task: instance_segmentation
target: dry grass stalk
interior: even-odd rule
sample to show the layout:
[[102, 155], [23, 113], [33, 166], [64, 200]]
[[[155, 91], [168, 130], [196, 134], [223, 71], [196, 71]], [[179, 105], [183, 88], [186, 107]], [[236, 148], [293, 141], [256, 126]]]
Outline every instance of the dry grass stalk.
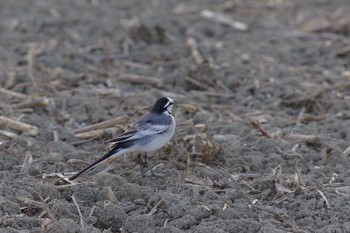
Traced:
[[120, 64], [127, 67], [141, 69], [145, 69], [147, 70], [151, 68], [151, 67], [152, 66], [145, 63], [135, 62], [133, 61], [123, 60], [119, 62], [121, 63]]
[[347, 55], [350, 54], [350, 45], [347, 46], [339, 50], [336, 54], [337, 56], [342, 57]]
[[[80, 184], [75, 181], [71, 181], [67, 175], [73, 175], [71, 174], [64, 175], [61, 173], [54, 173], [46, 174], [44, 173], [42, 177], [44, 180], [47, 177], [56, 177], [56, 176], [60, 178], [61, 179], [65, 180], [66, 182], [70, 183], [70, 185], [66, 185], [65, 187], [70, 186], [74, 186]], [[61, 188], [65, 185], [60, 185], [62, 186], [57, 186], [58, 188], [61, 187]]]
[[112, 133], [115, 129], [109, 128], [107, 129], [91, 130], [91, 131], [75, 134], [74, 136], [79, 139], [88, 139], [102, 137], [103, 135]]
[[297, 31], [287, 31], [283, 32], [283, 35], [287, 37], [294, 37], [302, 39], [319, 39], [330, 40], [341, 41], [345, 43], [346, 43], [350, 42], [349, 38], [346, 36], [337, 34], [329, 33], [317, 33]]
[[157, 212], [159, 208], [165, 201], [165, 199], [161, 197], [159, 201], [157, 203], [151, 210], [148, 214], [148, 215], [152, 215]]
[[296, 152], [288, 153], [284, 151], [277, 147], [274, 148], [278, 151], [276, 152], [278, 152], [283, 155], [290, 157], [297, 157], [301, 159], [303, 161], [304, 161], [303, 156], [300, 154]]
[[109, 50], [110, 41], [109, 39], [105, 34], [102, 38], [103, 56], [104, 54], [102, 65], [102, 72], [106, 74], [109, 74], [110, 62], [109, 60], [110, 56], [110, 48]]
[[320, 139], [318, 135], [312, 135], [296, 134], [291, 134], [286, 137], [290, 140], [300, 140], [310, 143], [315, 143], [320, 141]]
[[182, 3], [177, 4], [174, 8], [173, 11], [174, 14], [191, 14], [197, 11], [198, 11], [198, 6], [191, 6], [187, 4], [182, 2]]
[[38, 134], [39, 133], [39, 129], [35, 126], [25, 123], [2, 116], [0, 116], [0, 125], [5, 125], [5, 126], [15, 130], [28, 133], [30, 135], [34, 136]]
[[202, 161], [207, 163], [207, 162], [211, 161], [216, 157], [218, 152], [219, 152], [220, 148], [217, 143], [216, 143], [212, 137], [205, 133], [199, 133], [201, 134], [189, 135], [185, 136], [183, 140], [187, 141], [186, 149], [194, 156], [198, 156]]
[[0, 130], [0, 134], [1, 134], [7, 137], [14, 139], [20, 139], [20, 136], [12, 132], [4, 130]]
[[126, 122], [126, 118], [124, 117], [116, 117], [116, 118], [108, 120], [91, 125], [78, 129], [75, 132], [75, 134], [80, 134], [86, 132], [98, 130], [105, 128], [113, 127], [117, 125], [118, 124], [122, 124]]
[[53, 130], [53, 140], [54, 142], [58, 142], [60, 139], [59, 138], [59, 134], [57, 130]]
[[82, 214], [79, 206], [73, 194], [71, 197], [73, 202], [75, 205], [77, 209], [80, 219], [80, 223], [82, 228], [84, 228], [84, 223]]
[[37, 201], [24, 197], [16, 197], [19, 201], [26, 205], [28, 205], [32, 207], [30, 208], [44, 209], [45, 207], [45, 205], [41, 202]]
[[117, 198], [110, 187], [109, 186], [105, 189], [107, 189], [107, 196], [109, 201], [110, 201], [114, 204], [119, 204], [119, 202]]
[[30, 78], [32, 82], [33, 86], [37, 87], [36, 80], [34, 75], [35, 63], [35, 57], [37, 53], [36, 44], [32, 43], [33, 44], [30, 44], [29, 50], [27, 56], [28, 65], [27, 70], [27, 74]]
[[317, 189], [318, 192], [324, 200], [327, 208], [329, 209], [331, 207], [329, 203], [327, 198], [325, 196], [322, 191], [318, 190]]
[[33, 159], [33, 158], [30, 152], [28, 151], [27, 150], [25, 157], [25, 158], [23, 162], [22, 167], [20, 171], [21, 173], [25, 173], [28, 170], [32, 163]]
[[201, 82], [187, 76], [185, 78], [186, 82], [187, 81], [191, 84], [203, 90], [209, 90], [209, 87]]
[[41, 98], [30, 97], [24, 101], [20, 103], [10, 105], [12, 106], [10, 107], [17, 108], [33, 108], [45, 106], [49, 104], [50, 103], [50, 99], [45, 97]]
[[248, 25], [242, 22], [241, 22], [234, 20], [227, 15], [222, 13], [218, 13], [207, 9], [200, 11], [200, 15], [204, 18], [210, 19], [214, 21], [215, 22], [232, 27], [233, 28], [240, 31], [248, 31], [249, 29]]
[[14, 86], [15, 84], [17, 72], [16, 65], [13, 70], [14, 71], [9, 72], [8, 74], [8, 78], [5, 83], [4, 86], [7, 90], [8, 89]]
[[346, 148], [342, 153], [344, 157], [346, 157], [350, 155], [350, 146]]
[[335, 189], [335, 192], [338, 194], [348, 197], [350, 196], [350, 186], [341, 186], [343, 187], [339, 187]]
[[200, 186], [207, 186], [204, 181], [197, 179], [196, 180], [186, 177], [185, 179], [185, 183], [187, 183]]
[[272, 138], [270, 134], [264, 129], [263, 129], [258, 121], [254, 121], [256, 122], [250, 122], [250, 124], [253, 128], [257, 130], [264, 136], [268, 138]]
[[191, 37], [187, 38], [187, 46], [190, 48], [191, 54], [196, 64], [199, 65], [203, 63], [203, 59], [204, 60], [199, 51], [197, 42], [195, 38]]
[[20, 93], [10, 90], [0, 87], [0, 93], [2, 93], [8, 96], [15, 97], [21, 99], [25, 99], [30, 98], [30, 96]]
[[41, 202], [44, 206], [44, 212], [46, 212], [46, 213], [51, 220], [55, 219], [54, 218], [54, 215], [47, 205], [47, 201], [51, 198], [49, 197], [48, 196], [45, 200], [41, 195], [41, 194], [32, 188], [31, 188], [33, 192], [37, 195]]
[[139, 84], [148, 85], [156, 87], [162, 87], [164, 83], [164, 80], [158, 77], [142, 76], [141, 75], [124, 73], [122, 73], [118, 72], [113, 74], [118, 77], [116, 78], [120, 81], [128, 82], [134, 84]]
[[[235, 94], [231, 93], [223, 93], [212, 91], [201, 91], [191, 90], [190, 94], [192, 94], [194, 96], [198, 96], [213, 97], [217, 97], [230, 98], [234, 98], [235, 96]], [[207, 103], [204, 105], [208, 105]]]
[[52, 80], [59, 76], [59, 75], [63, 73], [64, 70], [60, 67], [55, 67], [51, 72], [48, 78], [48, 80]]

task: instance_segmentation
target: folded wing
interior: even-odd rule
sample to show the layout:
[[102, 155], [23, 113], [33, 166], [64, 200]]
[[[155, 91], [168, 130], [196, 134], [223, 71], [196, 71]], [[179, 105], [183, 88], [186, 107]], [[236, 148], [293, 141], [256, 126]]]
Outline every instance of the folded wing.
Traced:
[[168, 129], [169, 125], [167, 124], [156, 124], [150, 119], [146, 119], [149, 117], [146, 115], [139, 121], [128, 130], [120, 135], [116, 138], [107, 141], [104, 143], [116, 143], [125, 142], [125, 141], [138, 139], [143, 137], [146, 136], [154, 135], [162, 133]]

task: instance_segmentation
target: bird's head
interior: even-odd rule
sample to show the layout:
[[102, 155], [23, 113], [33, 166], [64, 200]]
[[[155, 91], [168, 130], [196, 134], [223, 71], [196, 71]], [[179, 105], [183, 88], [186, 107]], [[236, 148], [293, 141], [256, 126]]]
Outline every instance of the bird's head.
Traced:
[[171, 113], [174, 101], [172, 98], [167, 97], [163, 97], [159, 99], [158, 99], [154, 105], [152, 109], [152, 112], [159, 113], [163, 113], [169, 115], [171, 115]]

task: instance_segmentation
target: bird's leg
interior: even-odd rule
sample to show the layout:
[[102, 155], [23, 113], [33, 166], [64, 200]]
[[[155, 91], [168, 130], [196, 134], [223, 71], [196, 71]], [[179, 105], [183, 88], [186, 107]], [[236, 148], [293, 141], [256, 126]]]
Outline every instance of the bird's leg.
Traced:
[[148, 168], [148, 160], [147, 153], [143, 153], [143, 159], [144, 167]]
[[140, 166], [141, 172], [143, 177], [151, 177], [162, 178], [165, 176], [162, 174], [157, 173], [153, 170], [160, 166], [157, 166], [148, 170], [145, 171], [145, 168], [148, 168], [148, 164], [147, 153], [139, 153], [137, 156], [138, 162]]
[[144, 169], [146, 164], [147, 167], [147, 154], [144, 153], [142, 157], [142, 155], [140, 152], [137, 156], [139, 165], [140, 165], [140, 169], [143, 176], [145, 176], [145, 171]]

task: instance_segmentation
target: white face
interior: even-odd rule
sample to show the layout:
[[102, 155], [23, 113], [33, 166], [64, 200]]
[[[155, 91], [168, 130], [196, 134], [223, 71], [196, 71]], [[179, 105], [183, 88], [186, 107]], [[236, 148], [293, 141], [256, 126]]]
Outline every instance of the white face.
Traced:
[[171, 113], [173, 105], [174, 100], [168, 97], [167, 96], [168, 101], [166, 105], [164, 106], [166, 109], [165, 113], [169, 115], [171, 115]]

